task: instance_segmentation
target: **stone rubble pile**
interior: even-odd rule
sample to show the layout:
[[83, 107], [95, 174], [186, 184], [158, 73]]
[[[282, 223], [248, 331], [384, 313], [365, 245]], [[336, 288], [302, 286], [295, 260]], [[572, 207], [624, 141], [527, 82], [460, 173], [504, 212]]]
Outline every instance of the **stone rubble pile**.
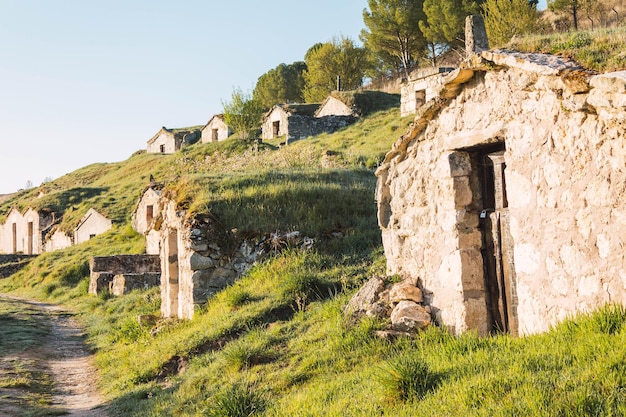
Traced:
[[380, 332], [380, 336], [385, 337], [400, 334], [413, 334], [428, 327], [432, 321], [430, 307], [424, 305], [424, 298], [418, 280], [408, 279], [394, 283], [389, 283], [383, 278], [374, 276], [354, 295], [344, 309], [344, 313], [354, 321], [364, 316], [386, 319], [390, 319], [390, 332]]

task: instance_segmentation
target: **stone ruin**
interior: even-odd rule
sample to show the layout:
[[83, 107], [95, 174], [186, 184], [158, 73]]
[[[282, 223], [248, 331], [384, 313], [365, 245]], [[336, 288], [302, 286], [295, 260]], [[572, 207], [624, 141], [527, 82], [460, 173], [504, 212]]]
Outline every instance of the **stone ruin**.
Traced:
[[130, 291], [137, 289], [145, 290], [159, 285], [161, 273], [160, 268], [160, 260], [159, 256], [153, 255], [117, 255], [113, 256], [102, 256], [92, 257], [89, 262], [90, 268], [90, 278], [89, 293], [95, 295], [105, 290], [116, 296], [120, 296]]
[[186, 212], [177, 208], [176, 202], [164, 196], [160, 192], [153, 192], [148, 189], [143, 192], [133, 215], [133, 228], [146, 236], [147, 246], [157, 250], [160, 261], [161, 277], [161, 314], [165, 317], [175, 317], [191, 319], [197, 306], [204, 304], [212, 295], [233, 283], [256, 263], [265, 257], [289, 247], [309, 248], [314, 244], [312, 239], [301, 236], [299, 232], [259, 234], [254, 236], [238, 237], [236, 231], [224, 229], [211, 215], [198, 215], [188, 219]]
[[626, 71], [596, 74], [563, 57], [498, 50], [478, 52], [444, 78], [439, 92], [419, 109], [411, 127], [394, 145], [377, 171], [378, 218], [387, 262], [387, 273], [416, 284], [423, 294], [423, 308], [455, 335], [471, 329], [483, 335], [496, 331], [519, 335], [543, 332], [564, 318], [612, 302], [626, 304], [626, 187]]

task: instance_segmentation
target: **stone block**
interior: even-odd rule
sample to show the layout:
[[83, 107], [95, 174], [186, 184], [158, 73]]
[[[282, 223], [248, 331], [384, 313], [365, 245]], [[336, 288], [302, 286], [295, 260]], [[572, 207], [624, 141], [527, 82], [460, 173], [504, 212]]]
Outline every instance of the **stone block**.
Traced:
[[450, 176], [454, 177], [463, 176], [469, 176], [471, 172], [471, 161], [468, 152], [453, 152], [448, 155], [448, 160], [450, 168]]
[[424, 329], [430, 325], [432, 321], [431, 315], [420, 305], [412, 301], [405, 301], [400, 302], [393, 310], [391, 314], [392, 329], [396, 331], [406, 332], [410, 332]]
[[389, 295], [389, 299], [391, 303], [398, 303], [405, 300], [412, 301], [418, 303], [423, 303], [423, 295], [421, 290], [410, 282], [403, 281], [395, 284], [391, 287]]
[[210, 257], [206, 257], [201, 255], [196, 252], [193, 252], [190, 258], [190, 266], [191, 270], [196, 271], [205, 270], [213, 268], [216, 266], [214, 259]]
[[95, 295], [99, 294], [103, 290], [108, 290], [111, 283], [114, 277], [114, 274], [109, 272], [91, 272], [90, 277], [89, 294]]
[[597, 75], [590, 79], [590, 85], [593, 87], [606, 93], [626, 93], [626, 71], [617, 71], [619, 72], [614, 72]]

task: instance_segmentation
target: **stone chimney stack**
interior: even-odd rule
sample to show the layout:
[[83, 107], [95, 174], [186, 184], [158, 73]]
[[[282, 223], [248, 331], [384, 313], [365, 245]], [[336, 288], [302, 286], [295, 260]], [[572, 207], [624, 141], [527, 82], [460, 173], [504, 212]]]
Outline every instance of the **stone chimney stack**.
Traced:
[[480, 54], [482, 51], [490, 49], [483, 17], [480, 15], [472, 15], [466, 17], [465, 26], [465, 36], [466, 56], [468, 58], [475, 54]]

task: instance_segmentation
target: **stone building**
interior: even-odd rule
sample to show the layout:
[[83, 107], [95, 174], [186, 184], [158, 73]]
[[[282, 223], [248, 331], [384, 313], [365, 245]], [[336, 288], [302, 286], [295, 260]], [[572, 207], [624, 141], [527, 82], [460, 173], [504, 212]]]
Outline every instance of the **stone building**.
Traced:
[[418, 281], [426, 304], [436, 320], [456, 334], [473, 329], [484, 335], [496, 329], [514, 334], [530, 334], [548, 330], [552, 324], [578, 312], [587, 311], [609, 302], [626, 303], [626, 187], [626, 71], [596, 75], [567, 59], [541, 54], [526, 54], [507, 51], [484, 51], [443, 77], [438, 95], [421, 106], [409, 131], [395, 143], [377, 172], [378, 221], [381, 228], [388, 273]]
[[158, 255], [160, 250], [160, 238], [158, 233], [154, 227], [154, 223], [159, 206], [159, 202], [161, 198], [161, 187], [151, 185], [143, 191], [137, 203], [134, 211], [132, 215], [131, 223], [134, 230], [146, 237], [146, 254]]
[[428, 68], [421, 68], [416, 70], [411, 73], [409, 79], [404, 81], [401, 86], [401, 116], [404, 117], [415, 113], [427, 102], [438, 96], [439, 92], [443, 86], [444, 79], [447, 74], [454, 70], [454, 68], [446, 67], [430, 67]]
[[314, 115], [317, 118], [321, 118], [333, 116], [348, 117], [352, 117], [351, 121], [356, 121], [356, 118], [362, 117], [377, 111], [384, 110], [396, 107], [400, 104], [400, 97], [396, 94], [385, 93], [381, 91], [367, 90], [355, 90], [353, 91], [338, 91], [332, 92], [316, 111]]
[[86, 214], [82, 217], [74, 231], [74, 243], [79, 244], [107, 231], [112, 227], [112, 223], [110, 219], [100, 213], [93, 208], [90, 208]]
[[69, 235], [55, 226], [48, 232], [48, 233], [45, 239], [45, 251], [48, 252], [56, 250], [63, 249], [69, 247], [73, 245], [73, 236]]
[[191, 144], [196, 142], [200, 136], [199, 130], [195, 127], [189, 128], [173, 129], [169, 129], [162, 127], [152, 138], [147, 141], [147, 152], [151, 153], [172, 154], [179, 150], [183, 144]]
[[17, 208], [12, 208], [7, 215], [5, 222], [0, 227], [0, 252], [10, 254], [21, 253], [29, 255], [39, 254], [44, 251], [44, 239], [48, 229], [55, 221], [55, 217], [54, 213], [48, 210], [36, 210], [32, 208], [28, 208], [22, 215]]
[[223, 114], [218, 114], [213, 116], [201, 130], [201, 143], [205, 143], [221, 141], [226, 140], [233, 133], [229, 127], [225, 122]]
[[303, 139], [315, 134], [315, 130], [313, 126], [314, 120], [314, 114], [320, 104], [278, 104], [265, 114], [262, 120], [262, 139], [272, 139], [278, 137], [284, 136], [287, 142], [291, 140]]

